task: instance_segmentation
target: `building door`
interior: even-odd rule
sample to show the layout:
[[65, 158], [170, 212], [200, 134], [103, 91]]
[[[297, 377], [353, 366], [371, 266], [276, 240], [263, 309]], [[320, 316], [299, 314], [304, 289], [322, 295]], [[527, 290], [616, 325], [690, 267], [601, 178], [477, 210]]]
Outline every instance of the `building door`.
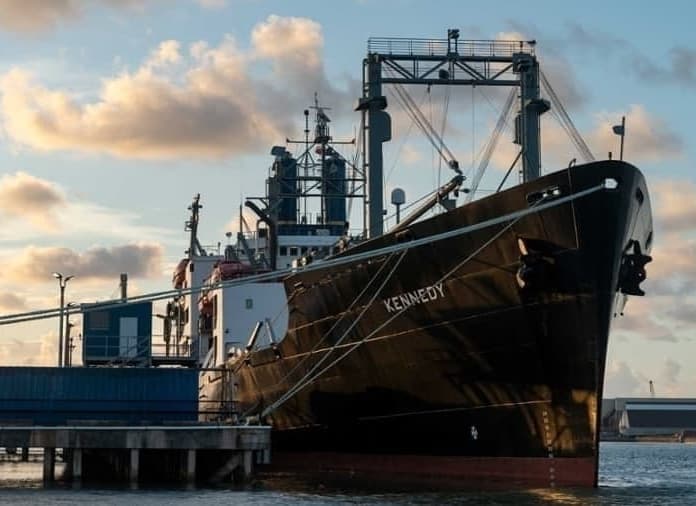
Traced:
[[137, 356], [138, 348], [138, 317], [121, 317], [119, 320], [119, 357], [133, 357]]

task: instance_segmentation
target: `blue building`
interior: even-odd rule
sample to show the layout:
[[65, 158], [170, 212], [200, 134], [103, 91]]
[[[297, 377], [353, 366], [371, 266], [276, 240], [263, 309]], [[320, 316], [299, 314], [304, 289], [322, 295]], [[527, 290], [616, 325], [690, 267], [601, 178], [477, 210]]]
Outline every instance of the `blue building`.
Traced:
[[163, 424], [179, 421], [196, 421], [198, 417], [198, 370], [182, 368], [84, 367], [0, 367], [0, 424], [49, 425], [59, 425], [79, 423], [89, 421], [107, 421], [114, 424]]
[[152, 354], [152, 302], [147, 302], [124, 304], [120, 306], [100, 308], [99, 304], [83, 305], [83, 346], [82, 357], [84, 366], [111, 364], [119, 364], [147, 366], [151, 364]]

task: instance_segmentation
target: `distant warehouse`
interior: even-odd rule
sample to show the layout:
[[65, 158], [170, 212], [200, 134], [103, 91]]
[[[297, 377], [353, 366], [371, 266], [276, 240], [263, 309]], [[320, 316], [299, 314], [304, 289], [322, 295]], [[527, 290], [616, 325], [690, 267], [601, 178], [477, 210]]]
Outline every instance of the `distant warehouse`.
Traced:
[[696, 399], [688, 398], [618, 398], [614, 399], [605, 399], [602, 408], [602, 431], [628, 437], [639, 436], [663, 436], [681, 434], [688, 432], [696, 432]]

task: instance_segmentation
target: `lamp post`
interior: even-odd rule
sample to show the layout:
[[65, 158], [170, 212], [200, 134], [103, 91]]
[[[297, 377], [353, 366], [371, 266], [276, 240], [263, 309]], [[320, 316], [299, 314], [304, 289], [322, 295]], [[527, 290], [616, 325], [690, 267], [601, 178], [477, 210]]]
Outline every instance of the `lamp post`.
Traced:
[[65, 301], [64, 296], [67, 283], [73, 276], [68, 276], [64, 277], [61, 273], [53, 272], [53, 276], [58, 280], [60, 291], [60, 303], [59, 326], [58, 360], [58, 368], [63, 366], [63, 330], [64, 307]]

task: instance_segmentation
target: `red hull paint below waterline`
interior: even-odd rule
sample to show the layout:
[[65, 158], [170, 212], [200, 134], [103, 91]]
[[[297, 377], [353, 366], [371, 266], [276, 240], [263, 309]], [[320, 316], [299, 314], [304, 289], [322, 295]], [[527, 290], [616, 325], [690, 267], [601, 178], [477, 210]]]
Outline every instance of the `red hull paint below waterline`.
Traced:
[[479, 487], [484, 483], [493, 487], [499, 485], [525, 487], [595, 487], [595, 458], [580, 458], [480, 457], [358, 454], [324, 452], [274, 452], [271, 465], [264, 466], [264, 471], [310, 474], [329, 474], [335, 478], [363, 477], [375, 482], [406, 482], [415, 485], [422, 483], [444, 482], [451, 486], [469, 487], [473, 485]]

